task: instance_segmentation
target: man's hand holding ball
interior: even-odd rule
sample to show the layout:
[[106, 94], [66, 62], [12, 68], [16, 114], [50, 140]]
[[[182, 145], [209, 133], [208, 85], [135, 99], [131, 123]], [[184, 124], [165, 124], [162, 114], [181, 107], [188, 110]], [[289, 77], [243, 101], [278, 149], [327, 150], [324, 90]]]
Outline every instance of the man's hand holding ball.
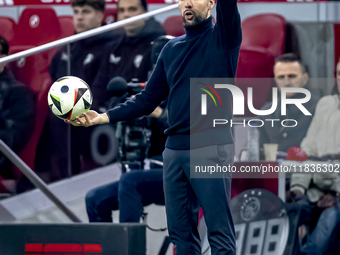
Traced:
[[96, 111], [90, 110], [80, 115], [82, 116], [75, 116], [77, 117], [73, 120], [65, 120], [65, 122], [73, 125], [74, 126], [82, 126], [87, 127], [95, 125], [109, 123], [109, 119], [107, 114], [106, 113], [100, 114], [99, 115]]

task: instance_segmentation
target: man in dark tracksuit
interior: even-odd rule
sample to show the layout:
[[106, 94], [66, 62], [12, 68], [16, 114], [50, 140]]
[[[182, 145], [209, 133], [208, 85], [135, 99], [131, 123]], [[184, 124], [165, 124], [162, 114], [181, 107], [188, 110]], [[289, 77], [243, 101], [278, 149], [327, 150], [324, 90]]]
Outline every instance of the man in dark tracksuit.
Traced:
[[[154, 20], [154, 18], [151, 18], [145, 21], [144, 25], [140, 31], [132, 36], [129, 36], [126, 32], [118, 39], [113, 42], [110, 47], [110, 54], [108, 59], [109, 63], [107, 66], [110, 77], [114, 77], [119, 76], [124, 78], [127, 82], [131, 82], [133, 78], [139, 80], [136, 82], [146, 82], [150, 71], [152, 70], [151, 51], [152, 45], [150, 43], [160, 36], [165, 35], [165, 31], [161, 24]], [[124, 0], [120, 0], [122, 3]], [[118, 16], [120, 15], [118, 11]]]
[[[179, 2], [179, 8], [181, 12], [186, 30], [186, 35], [173, 39], [164, 47], [153, 72], [144, 90], [133, 99], [126, 102], [103, 114], [99, 114], [93, 111], [89, 111], [76, 120], [67, 122], [77, 126], [87, 126], [136, 118], [150, 113], [168, 96], [168, 117], [169, 127], [165, 132], [168, 136], [165, 150], [163, 154], [164, 165], [163, 174], [167, 218], [169, 233], [172, 241], [175, 245], [176, 255], [201, 254], [200, 243], [197, 227], [199, 204], [202, 208], [208, 228], [208, 238], [211, 248], [212, 254], [235, 254], [235, 231], [229, 206], [231, 183], [231, 178], [190, 178], [190, 164], [197, 164], [190, 161], [190, 155], [194, 153], [203, 165], [232, 165], [234, 155], [233, 138], [231, 133], [230, 126], [225, 125], [212, 129], [209, 115], [208, 119], [201, 115], [195, 116], [195, 121], [191, 124], [190, 108], [199, 109], [201, 104], [199, 96], [194, 100], [190, 100], [190, 77], [208, 78], [227, 77], [235, 77], [240, 46], [242, 38], [240, 18], [237, 7], [237, 0], [217, 0], [217, 24], [213, 24], [210, 11], [215, 4], [215, 0], [206, 0], [198, 1], [188, 0]], [[229, 101], [223, 101], [224, 118], [232, 119], [232, 101], [229, 95]]]
[[[110, 43], [120, 36], [118, 31], [114, 31], [87, 38], [70, 44], [70, 53], [68, 55], [67, 46], [61, 47], [54, 56], [49, 67], [49, 71], [53, 82], [64, 76], [70, 75], [78, 77], [84, 80], [90, 86], [93, 97], [93, 101], [91, 109], [101, 112], [105, 112], [107, 108], [105, 106], [107, 80], [105, 71], [100, 68], [102, 62], [109, 56], [108, 47]], [[67, 144], [67, 125], [51, 113], [50, 120], [50, 133], [52, 149], [51, 156], [52, 180], [68, 177], [69, 173], [67, 167], [68, 156], [64, 146]], [[105, 0], [92, 1], [90, 0], [72, 0], [71, 3], [73, 11], [73, 23], [75, 31], [77, 34], [97, 28], [103, 25], [102, 21], [105, 8]], [[90, 137], [87, 139], [79, 139], [79, 137], [90, 136], [94, 128], [89, 129], [77, 130], [71, 127], [71, 134], [72, 158], [71, 165], [73, 174], [77, 174], [83, 169], [81, 157], [88, 163], [93, 164], [86, 164], [87, 169], [94, 166], [90, 156]], [[68, 73], [68, 61], [70, 61], [70, 73]], [[81, 144], [73, 142], [81, 140]]]

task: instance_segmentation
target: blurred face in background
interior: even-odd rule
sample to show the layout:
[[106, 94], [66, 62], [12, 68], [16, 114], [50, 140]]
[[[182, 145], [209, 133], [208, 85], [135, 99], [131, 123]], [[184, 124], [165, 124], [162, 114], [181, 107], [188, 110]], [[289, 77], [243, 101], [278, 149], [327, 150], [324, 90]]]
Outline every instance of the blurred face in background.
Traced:
[[73, 11], [73, 24], [75, 29], [77, 33], [79, 33], [93, 29], [101, 26], [103, 18], [103, 12], [95, 9], [92, 7], [88, 5], [83, 5], [85, 6], [76, 6], [72, 7]]
[[338, 62], [336, 70], [336, 74], [337, 82], [338, 90], [340, 93], [340, 62]]
[[[0, 58], [8, 56], [6, 55], [8, 54], [3, 54], [2, 51], [3, 51], [2, 46], [0, 43]], [[6, 65], [7, 64], [1, 63], [0, 66], [0, 73], [2, 73]]]
[[[140, 0], [120, 0], [118, 3], [118, 19], [119, 21], [133, 17], [141, 14], [146, 13], [146, 11], [142, 5]], [[127, 35], [128, 36], [136, 36], [141, 31], [145, 24], [145, 20], [140, 20], [142, 21], [137, 21], [124, 26], [125, 31]]]
[[[274, 75], [276, 83], [280, 91], [284, 87], [291, 87], [300, 88], [304, 86], [307, 82], [308, 80], [308, 75], [307, 73], [303, 73], [302, 68], [299, 62], [295, 61], [296, 62], [277, 62], [274, 67]], [[296, 93], [287, 93], [287, 97], [291, 97]]]
[[184, 27], [189, 28], [198, 24], [199, 24], [205, 20], [209, 17], [210, 17], [211, 11], [216, 1], [212, 0], [179, 0], [178, 3], [179, 8], [183, 19]]

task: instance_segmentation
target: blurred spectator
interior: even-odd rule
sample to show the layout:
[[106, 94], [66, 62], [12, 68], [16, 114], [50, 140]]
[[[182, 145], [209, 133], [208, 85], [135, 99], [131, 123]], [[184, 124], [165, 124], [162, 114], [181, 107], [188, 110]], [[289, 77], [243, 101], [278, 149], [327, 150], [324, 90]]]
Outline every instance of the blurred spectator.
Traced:
[[[340, 191], [340, 181], [339, 174], [334, 172], [328, 173], [327, 168], [323, 165], [322, 173], [306, 174], [293, 174], [291, 179], [289, 196], [299, 203], [304, 205], [302, 208], [304, 212], [308, 211], [309, 218], [318, 219], [310, 216], [319, 209], [325, 209], [321, 214], [314, 231], [308, 222], [303, 223], [308, 227], [303, 226], [306, 230], [307, 240], [301, 249], [302, 254], [323, 254], [327, 248], [329, 240], [336, 225], [339, 221], [339, 207], [337, 204], [337, 198]], [[340, 136], [337, 129], [340, 122], [340, 107], [339, 93], [340, 81], [340, 66], [338, 62], [337, 67], [337, 84], [334, 89], [335, 95], [326, 96], [320, 99], [317, 105], [313, 119], [310, 125], [306, 136], [301, 143], [301, 148], [308, 155], [309, 159], [313, 159], [324, 160], [340, 158]]]
[[[301, 149], [306, 152], [309, 159], [313, 158], [328, 160], [340, 156], [340, 134], [338, 133], [338, 129], [340, 122], [340, 102], [339, 98], [340, 76], [340, 65], [338, 62], [337, 67], [337, 84], [334, 89], [336, 94], [323, 97], [318, 102], [313, 119], [308, 129], [306, 136], [301, 143]], [[309, 174], [298, 175], [300, 174], [294, 174], [291, 182], [291, 186], [290, 190], [295, 192], [297, 197], [299, 197], [306, 193], [308, 199], [312, 202], [317, 202], [322, 195], [324, 195], [325, 191], [331, 191], [336, 192], [340, 191], [340, 180], [337, 178], [339, 174], [335, 173]], [[315, 188], [309, 188], [312, 183]]]
[[[300, 250], [300, 255], [311, 255], [328, 254], [333, 251], [332, 255], [336, 253], [331, 249], [337, 247], [333, 244], [332, 248], [327, 246], [330, 245], [330, 241], [332, 233], [339, 222], [340, 218], [340, 207], [339, 203], [334, 203], [333, 205], [323, 211], [319, 219], [315, 228], [310, 235], [307, 236], [307, 241], [303, 245]], [[340, 245], [336, 244], [338, 246]]]
[[[165, 31], [161, 24], [153, 18], [134, 22], [124, 26], [125, 33], [122, 34], [120, 38], [112, 42], [110, 49], [109, 63], [107, 67], [110, 78], [118, 76], [123, 77], [127, 82], [131, 82], [134, 78], [138, 82], [146, 82], [149, 74], [152, 68], [151, 55], [152, 42], [161, 35], [165, 35]], [[147, 12], [148, 9], [146, 0], [119, 0], [117, 4], [118, 8], [118, 19], [119, 21], [139, 15]]]
[[[278, 151], [287, 152], [290, 147], [299, 147], [300, 143], [306, 134], [308, 127], [313, 117], [304, 115], [299, 108], [292, 104], [286, 104], [286, 115], [281, 115], [281, 99], [279, 95], [277, 108], [272, 114], [259, 117], [262, 119], [276, 119], [281, 121], [285, 119], [293, 119], [299, 123], [296, 127], [283, 127], [279, 121], [275, 122], [274, 126], [272, 126], [272, 122], [268, 121], [264, 121], [264, 127], [259, 128], [260, 134], [260, 148], [263, 148], [263, 144], [268, 143], [278, 143]], [[290, 53], [277, 57], [275, 61], [274, 70], [275, 81], [280, 92], [283, 87], [294, 87], [299, 88], [303, 87], [309, 90], [308, 85], [308, 76], [302, 63], [294, 54]], [[317, 101], [314, 97], [311, 90], [312, 97], [308, 102], [302, 105], [313, 115]], [[294, 99], [303, 98], [306, 96], [301, 93], [287, 93], [287, 98]], [[262, 110], [269, 110], [273, 102], [270, 102], [263, 107]], [[284, 125], [294, 125], [296, 122], [288, 121]]]
[[[70, 75], [78, 77], [87, 82], [91, 89], [93, 96], [93, 103], [91, 108], [98, 111], [103, 104], [105, 95], [107, 82], [103, 80], [102, 71], [100, 68], [101, 62], [108, 56], [108, 52], [105, 50], [109, 43], [113, 41], [117, 32], [110, 32], [90, 37], [70, 44], [70, 57], [68, 54], [67, 49], [67, 45], [60, 48], [53, 58], [49, 69], [51, 76], [53, 82], [62, 77], [63, 76]], [[103, 25], [102, 21], [105, 9], [105, 0], [72, 0], [71, 3], [73, 11], [73, 22], [76, 35], [77, 34], [97, 28]], [[70, 73], [68, 73], [68, 61], [70, 61]]]
[[139, 222], [141, 217], [143, 214], [143, 207], [153, 203], [159, 205], [165, 205], [164, 198], [162, 176], [162, 168], [159, 169], [153, 169], [146, 171], [136, 170], [124, 173], [123, 174], [119, 181], [112, 183], [90, 190], [86, 195], [86, 207], [88, 216], [90, 222], [112, 222], [112, 210], [120, 210], [119, 222]]
[[[108, 55], [107, 48], [110, 42], [114, 40], [119, 32], [109, 32], [84, 39], [70, 44], [70, 56], [66, 46], [61, 47], [53, 58], [49, 70], [53, 81], [67, 75], [79, 77], [89, 84], [93, 95], [93, 104], [90, 108], [100, 112], [105, 103], [105, 97], [107, 80], [105, 78], [104, 70], [100, 67], [102, 62]], [[51, 179], [54, 180], [67, 177], [71, 174], [68, 168], [68, 160], [71, 160], [71, 170], [72, 174], [76, 174], [81, 171], [91, 169], [97, 166], [92, 159], [90, 152], [90, 138], [94, 128], [85, 129], [75, 129], [71, 126], [71, 158], [68, 158], [66, 146], [69, 144], [67, 140], [68, 125], [58, 118], [51, 114], [50, 130], [50, 134], [52, 141], [52, 150], [51, 162], [52, 174]], [[73, 23], [76, 34], [91, 30], [104, 25], [102, 22], [105, 9], [105, 0], [72, 0], [71, 3], [73, 11]], [[68, 61], [70, 61], [70, 73], [68, 73]], [[88, 137], [88, 139], [83, 139], [83, 137]]]
[[[26, 146], [34, 129], [35, 113], [35, 99], [34, 92], [28, 87], [23, 85], [17, 81], [11, 72], [7, 69], [6, 64], [0, 64], [0, 139], [6, 143], [14, 152], [19, 152]], [[17, 176], [14, 175], [12, 171], [12, 165], [8, 159], [0, 152], [0, 175], [6, 179], [17, 179]], [[9, 51], [9, 46], [6, 40], [0, 35], [0, 58], [7, 56]]]
[[301, 143], [301, 149], [305, 151], [309, 158], [313, 157], [326, 160], [329, 159], [340, 159], [340, 135], [338, 130], [340, 122], [340, 102], [339, 98], [340, 80], [340, 65], [338, 62], [336, 71], [337, 75], [337, 83], [334, 87], [335, 94], [322, 97], [319, 101], [316, 107], [315, 113], [312, 121], [308, 129], [306, 136]]

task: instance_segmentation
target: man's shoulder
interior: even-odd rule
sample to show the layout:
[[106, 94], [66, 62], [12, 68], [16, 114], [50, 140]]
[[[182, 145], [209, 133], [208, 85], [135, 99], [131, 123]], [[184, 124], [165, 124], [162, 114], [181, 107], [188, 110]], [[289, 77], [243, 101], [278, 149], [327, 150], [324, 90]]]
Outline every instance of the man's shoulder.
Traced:
[[176, 37], [170, 40], [169, 41], [166, 45], [169, 47], [173, 47], [174, 46], [178, 43], [183, 42], [186, 37], [185, 33], [184, 35]]
[[321, 97], [319, 101], [318, 100], [318, 104], [330, 104], [334, 102], [334, 101], [338, 101], [338, 95], [328, 95]]
[[270, 109], [273, 103], [274, 102], [266, 102], [264, 106], [262, 106], [261, 110], [266, 110]]
[[[55, 61], [59, 60], [64, 56], [65, 59], [65, 56], [69, 56], [67, 54], [67, 45], [64, 45], [60, 47], [59, 48], [54, 55], [53, 58], [52, 62]], [[65, 60], [67, 60], [66, 58]]]
[[[268, 115], [265, 115], [257, 116], [262, 119], [279, 118], [280, 116], [281, 110], [280, 101], [278, 100], [277, 106], [273, 113], [272, 113]], [[272, 107], [273, 103], [272, 101], [270, 102], [266, 102], [264, 106], [262, 106], [260, 110], [263, 111], [268, 110]]]
[[14, 76], [10, 75], [8, 79], [4, 80], [7, 84], [7, 90], [10, 95], [11, 93], [11, 98], [32, 97], [30, 96], [33, 96], [34, 92], [26, 85], [17, 80]]
[[12, 86], [12, 90], [15, 94], [19, 96], [19, 94], [24, 95], [22, 96], [29, 97], [34, 95], [34, 94], [33, 90], [27, 86], [19, 82], [17, 82]]
[[154, 30], [154, 32], [159, 33], [164, 33], [164, 34], [166, 33], [164, 28], [161, 23], [157, 21], [153, 18], [150, 18], [145, 22], [145, 26], [150, 28]]
[[[183, 36], [176, 37], [170, 40], [164, 45], [163, 49], [162, 51], [164, 56], [164, 51], [166, 55], [171, 54], [172, 54], [173, 51], [171, 51], [176, 45], [177, 43], [181, 43], [184, 40], [185, 36], [186, 35], [181, 35]], [[170, 51], [170, 54], [169, 52]]]
[[338, 95], [328, 95], [321, 98], [320, 99], [317, 103], [317, 109], [324, 109], [322, 108], [330, 109], [330, 106], [339, 104], [339, 99]]

